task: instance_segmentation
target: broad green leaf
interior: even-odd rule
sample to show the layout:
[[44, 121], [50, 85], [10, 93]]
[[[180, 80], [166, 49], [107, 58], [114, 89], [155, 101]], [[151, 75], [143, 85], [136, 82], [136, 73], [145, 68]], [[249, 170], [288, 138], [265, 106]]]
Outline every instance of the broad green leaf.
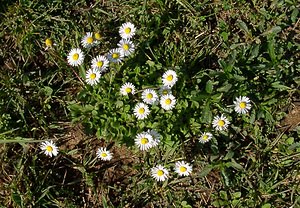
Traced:
[[237, 20], [237, 26], [247, 34], [247, 35], [251, 35], [251, 33], [248, 28], [246, 24], [246, 23], [241, 20]]
[[287, 86], [280, 84], [280, 82], [278, 81], [273, 83], [272, 82], [271, 86], [276, 89], [283, 90], [290, 90], [291, 88]]
[[209, 166], [204, 167], [198, 175], [200, 177], [204, 177], [208, 175], [211, 171], [213, 168], [211, 165], [207, 165]]
[[271, 208], [273, 206], [271, 204], [267, 203], [268, 204], [264, 204], [261, 208]]
[[291, 15], [291, 19], [294, 24], [297, 20], [297, 17], [299, 13], [299, 12], [298, 8], [294, 8]]
[[206, 85], [205, 89], [207, 93], [211, 94], [213, 90], [213, 84], [211, 80], [208, 80], [206, 84]]

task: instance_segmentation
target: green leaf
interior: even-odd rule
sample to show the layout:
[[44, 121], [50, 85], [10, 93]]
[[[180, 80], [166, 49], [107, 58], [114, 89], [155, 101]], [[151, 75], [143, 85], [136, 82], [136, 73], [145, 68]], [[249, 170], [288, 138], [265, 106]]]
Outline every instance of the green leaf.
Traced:
[[224, 85], [216, 90], [219, 92], [228, 92], [231, 88], [232, 86], [233, 85], [227, 82], [225, 83], [224, 84]]
[[232, 194], [232, 198], [237, 199], [239, 199], [241, 196], [241, 192], [236, 192]]
[[231, 162], [229, 162], [225, 165], [229, 165], [231, 167], [235, 168], [237, 170], [243, 170], [244, 168], [239, 164], [232, 158], [231, 157]]
[[290, 90], [291, 88], [287, 86], [280, 84], [280, 82], [278, 81], [273, 83], [272, 82], [271, 86], [276, 89], [283, 90]]
[[222, 31], [221, 36], [225, 42], [229, 39], [228, 38], [229, 34], [227, 32], [223, 32]]
[[271, 59], [274, 64], [276, 61], [275, 46], [275, 41], [272, 37], [272, 39], [268, 41], [268, 52]]
[[297, 17], [299, 13], [299, 12], [298, 8], [294, 8], [291, 15], [291, 20], [294, 24], [297, 20]]
[[200, 120], [204, 123], [211, 123], [212, 119], [212, 113], [210, 109], [210, 104], [208, 101], [203, 109], [202, 114]]
[[211, 171], [213, 168], [211, 165], [207, 165], [209, 166], [204, 167], [201, 171], [199, 175], [197, 176], [201, 177], [199, 178], [207, 176]]
[[275, 26], [270, 29], [266, 31], [261, 35], [265, 36], [270, 35], [270, 34], [275, 35], [281, 31], [281, 27], [277, 26]]
[[221, 190], [219, 193], [220, 193], [220, 198], [224, 200], [228, 200], [227, 194], [226, 191]]
[[53, 91], [53, 89], [51, 87], [45, 86], [43, 90], [44, 90], [45, 95], [49, 97], [52, 95]]
[[213, 90], [213, 84], [211, 80], [208, 80], [206, 84], [206, 85], [205, 89], [207, 93], [211, 94]]
[[267, 203], [268, 204], [264, 204], [261, 208], [271, 208], [271, 204]]
[[241, 20], [237, 20], [237, 26], [247, 34], [247, 35], [251, 35], [251, 33], [248, 28], [246, 24], [246, 23]]

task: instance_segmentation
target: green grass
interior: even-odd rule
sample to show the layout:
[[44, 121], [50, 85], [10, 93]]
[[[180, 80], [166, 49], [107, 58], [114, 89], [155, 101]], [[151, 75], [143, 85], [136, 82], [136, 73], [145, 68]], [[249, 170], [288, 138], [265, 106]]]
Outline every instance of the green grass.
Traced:
[[[0, 206], [5, 207], [230, 207], [300, 207], [299, 166], [300, 157], [299, 100], [300, 73], [299, 36], [299, 5], [297, 1], [188, 1], [184, 0], [110, 1], [30, 1], [7, 1], [0, 5], [0, 90], [0, 162]], [[111, 64], [109, 72], [104, 75], [98, 85], [94, 87], [84, 84], [85, 73], [93, 56], [100, 54], [105, 54], [119, 42], [118, 27], [125, 22], [133, 22], [138, 29], [133, 41], [136, 46], [135, 53], [120, 64]], [[176, 70], [178, 81], [171, 91], [177, 100], [176, 107], [171, 111], [163, 111], [159, 105], [151, 107], [151, 115], [146, 119], [138, 122], [133, 114], [134, 105], [140, 101], [141, 89], [157, 88], [162, 84], [161, 75], [168, 69]], [[80, 67], [70, 67], [65, 59], [72, 48], [81, 47], [80, 40], [88, 31], [101, 33], [103, 37], [99, 46], [85, 51], [86, 57], [84, 65]], [[150, 128], [155, 129], [164, 137], [158, 147], [142, 153], [134, 144], [135, 134]], [[233, 100], [240, 95], [247, 95], [252, 100], [252, 108], [248, 114], [241, 116], [233, 111]], [[157, 164], [165, 165], [170, 170], [170, 178], [163, 183], [156, 182], [150, 175], [150, 169]], [[44, 155], [39, 148], [39, 141], [54, 140], [60, 150], [59, 156], [51, 158]], [[191, 176], [179, 177], [173, 172], [174, 162], [184, 159], [194, 166]], [[231, 123], [229, 129], [221, 133], [213, 130], [211, 124], [213, 117], [223, 113], [228, 117]], [[101, 146], [108, 146], [114, 155], [113, 161], [105, 162], [96, 159], [96, 150]], [[127, 81], [134, 83], [139, 91], [136, 95], [127, 97], [120, 96], [119, 89]], [[211, 131], [215, 137], [209, 142], [202, 145], [197, 138], [205, 131]], [[51, 38], [56, 45], [46, 51], [45, 38]]]

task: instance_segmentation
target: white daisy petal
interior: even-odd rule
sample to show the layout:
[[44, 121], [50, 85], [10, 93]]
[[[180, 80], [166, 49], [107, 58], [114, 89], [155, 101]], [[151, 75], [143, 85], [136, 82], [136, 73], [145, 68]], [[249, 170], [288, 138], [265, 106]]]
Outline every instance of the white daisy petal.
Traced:
[[150, 134], [146, 132], [143, 132], [139, 134], [138, 133], [135, 139], [135, 143], [139, 148], [139, 149], [143, 151], [147, 151], [148, 149], [152, 148], [153, 144], [153, 138]]
[[160, 101], [161, 107], [166, 110], [170, 110], [175, 107], [176, 101], [175, 97], [173, 95], [169, 94], [167, 95], [165, 95], [161, 96]]
[[226, 117], [222, 114], [221, 116], [215, 116], [213, 120], [212, 124], [215, 129], [220, 131], [225, 130], [227, 129], [230, 123]]
[[150, 104], [152, 105], [156, 103], [158, 99], [158, 95], [157, 94], [154, 90], [150, 89], [145, 89], [147, 90], [144, 90], [142, 94], [142, 98], [145, 103]]
[[41, 146], [40, 144], [40, 149], [45, 152], [43, 153], [46, 154], [46, 155], [51, 157], [53, 156], [57, 156], [58, 152], [58, 148], [57, 147], [53, 142], [54, 141], [44, 141], [46, 142], [42, 142]]
[[105, 72], [108, 66], [109, 66], [109, 62], [107, 58], [104, 56], [99, 55], [93, 59], [92, 62], [91, 68], [94, 69], [96, 69], [100, 71], [101, 72]]
[[100, 147], [97, 151], [97, 153], [96, 154], [98, 158], [104, 161], [108, 161], [111, 160], [113, 155], [110, 151], [103, 147]]
[[244, 114], [249, 113], [247, 112], [251, 109], [251, 105], [250, 102], [251, 102], [249, 98], [245, 96], [240, 96], [239, 98], [238, 96], [234, 102], [235, 106], [234, 110], [238, 113], [240, 114]]
[[155, 180], [160, 181], [164, 181], [168, 178], [169, 174], [169, 171], [167, 169], [160, 165], [159, 165], [155, 167], [152, 167], [151, 170], [151, 175]]
[[178, 79], [177, 76], [176, 72], [172, 70], [169, 70], [165, 72], [162, 77], [163, 84], [164, 86], [168, 86], [170, 87], [174, 86]]
[[78, 66], [82, 64], [84, 60], [84, 53], [80, 50], [82, 49], [76, 48], [74, 49], [72, 49], [69, 54], [67, 58], [69, 64], [73, 66]]
[[150, 113], [150, 111], [147, 105], [143, 103], [139, 103], [135, 106], [134, 110], [134, 114], [137, 118], [138, 119], [143, 119], [147, 117]]
[[212, 136], [212, 134], [208, 132], [204, 132], [206, 133], [203, 133], [199, 139], [199, 140], [201, 143], [205, 143], [211, 140]]
[[136, 29], [134, 25], [132, 23], [128, 22], [123, 24], [122, 25], [119, 29], [119, 33], [122, 39], [131, 39], [135, 34]]
[[183, 161], [179, 161], [175, 163], [175, 172], [179, 174], [179, 176], [187, 176], [191, 174], [192, 170], [192, 166], [190, 164]]
[[114, 63], [118, 63], [122, 62], [123, 58], [124, 58], [124, 54], [122, 52], [120, 48], [114, 48], [116, 49], [111, 49], [108, 54], [107, 57], [109, 61]]
[[119, 49], [120, 47], [122, 54], [123, 52], [123, 56], [128, 56], [134, 52], [135, 48], [134, 44], [132, 43], [133, 42], [127, 39], [121, 39], [119, 43], [118, 44]]
[[98, 83], [100, 79], [101, 75], [100, 71], [96, 69], [89, 69], [86, 73], [86, 82], [90, 85], [94, 85]]

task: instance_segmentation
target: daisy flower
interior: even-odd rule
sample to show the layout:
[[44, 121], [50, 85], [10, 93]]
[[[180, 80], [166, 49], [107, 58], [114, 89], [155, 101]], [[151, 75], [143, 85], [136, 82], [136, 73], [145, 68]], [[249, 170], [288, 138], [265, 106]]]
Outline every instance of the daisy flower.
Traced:
[[171, 92], [171, 88], [168, 86], [161, 86], [159, 90], [159, 95], [161, 96], [165, 95], [172, 94]]
[[239, 98], [238, 96], [234, 102], [235, 106], [234, 110], [238, 113], [241, 114], [246, 114], [251, 108], [250, 99], [248, 97], [244, 96], [239, 96]]
[[158, 145], [159, 144], [161, 135], [156, 131], [154, 130], [147, 130], [147, 133], [151, 135], [153, 139], [152, 143], [152, 147], [154, 147]]
[[154, 90], [150, 89], [145, 89], [147, 90], [144, 90], [142, 94], [142, 98], [145, 103], [153, 105], [151, 104], [153, 104], [158, 100], [158, 96], [156, 92]]
[[105, 149], [107, 148], [101, 147], [97, 150], [96, 156], [97, 155], [98, 158], [104, 161], [108, 161], [112, 159], [112, 155], [114, 155], [108, 150]]
[[169, 94], [167, 95], [165, 95], [161, 96], [160, 101], [161, 107], [166, 110], [169, 110], [175, 107], [176, 101], [175, 97], [173, 95]]
[[139, 103], [135, 106], [134, 110], [134, 114], [137, 118], [138, 119], [143, 119], [147, 117], [150, 113], [150, 111], [147, 105], [143, 103]]
[[132, 23], [128, 22], [123, 24], [122, 24], [120, 28], [119, 29], [119, 33], [122, 39], [128, 39], [132, 38], [135, 34], [136, 29], [134, 25]]
[[179, 161], [175, 163], [175, 172], [179, 174], [179, 176], [187, 176], [191, 174], [192, 170], [192, 166], [190, 164], [183, 161]]
[[134, 94], [135, 92], [135, 87], [132, 83], [128, 82], [126, 83], [121, 86], [120, 93], [123, 95], [128, 95], [129, 93]]
[[46, 155], [51, 157], [53, 156], [57, 156], [58, 152], [58, 148], [57, 147], [53, 142], [54, 141], [44, 141], [46, 142], [42, 142], [41, 146], [40, 144], [40, 149], [45, 152], [43, 153], [46, 154]]
[[155, 180], [160, 181], [164, 181], [168, 178], [169, 172], [168, 170], [161, 165], [157, 165], [159, 166], [153, 167], [151, 169], [151, 175]]
[[101, 76], [101, 74], [99, 70], [95, 69], [89, 69], [86, 73], [86, 82], [90, 85], [94, 85], [98, 83]]
[[212, 124], [215, 129], [220, 131], [225, 130], [229, 127], [228, 126], [230, 123], [226, 117], [222, 114], [221, 116], [215, 116], [213, 120], [213, 123]]
[[69, 52], [68, 58], [67, 56], [68, 63], [72, 66], [78, 66], [82, 64], [84, 60], [84, 55], [80, 48], [75, 48], [73, 49]]
[[135, 139], [135, 143], [139, 148], [139, 149], [143, 151], [147, 150], [146, 151], [152, 147], [153, 147], [153, 138], [150, 134], [146, 132], [143, 132], [139, 134], [138, 133]]
[[98, 56], [93, 59], [92, 58], [91, 64], [92, 62], [91, 68], [93, 69], [97, 69], [101, 71], [101, 72], [105, 72], [109, 64], [109, 63], [108, 59], [104, 56], [98, 55]]
[[134, 47], [135, 47], [133, 43], [131, 43], [133, 42], [127, 39], [121, 39], [119, 43], [118, 44], [119, 49], [120, 47], [122, 54], [123, 52], [123, 56], [128, 56], [133, 53], [135, 49]]
[[204, 132], [206, 133], [203, 133], [199, 139], [201, 143], [205, 143], [211, 140], [212, 136], [212, 134], [208, 132]]
[[162, 77], [163, 85], [166, 86], [172, 87], [176, 82], [178, 80], [176, 72], [172, 70], [169, 70], [165, 72]]
[[82, 38], [81, 43], [84, 48], [88, 48], [92, 47], [95, 43], [93, 36], [94, 35], [90, 32], [87, 32], [89, 33], [85, 33], [87, 34]]
[[117, 63], [123, 62], [122, 61], [124, 57], [124, 56], [120, 48], [114, 48], [116, 49], [111, 49], [108, 54], [107, 57], [108, 55], [108, 59], [110, 62]]

